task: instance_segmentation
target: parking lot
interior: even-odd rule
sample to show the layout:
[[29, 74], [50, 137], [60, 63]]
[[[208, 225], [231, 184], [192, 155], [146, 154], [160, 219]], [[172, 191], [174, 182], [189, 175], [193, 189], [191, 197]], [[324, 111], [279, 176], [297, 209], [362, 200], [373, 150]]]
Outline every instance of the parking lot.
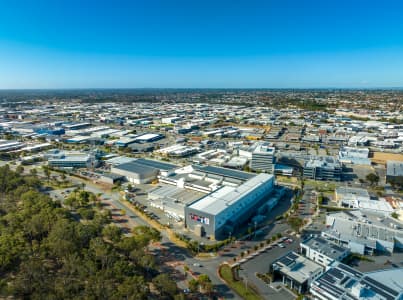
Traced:
[[398, 268], [402, 268], [403, 266], [403, 253], [396, 252], [391, 255], [384, 255], [368, 256], [369, 261], [361, 260], [363, 261], [354, 262], [353, 265], [355, 267], [359, 270], [363, 272], [369, 272], [384, 269]]
[[282, 247], [278, 246], [279, 242], [275, 244], [277, 245], [271, 248], [249, 260], [241, 265], [240, 276], [244, 278], [244, 282], [248, 282], [248, 284], [251, 284], [257, 289], [264, 299], [274, 299], [278, 300], [287, 299], [293, 299], [296, 297], [291, 292], [284, 288], [278, 289], [274, 287], [278, 284], [272, 286], [267, 284], [256, 276], [257, 272], [263, 274], [268, 272], [270, 264], [275, 260], [284, 254], [290, 251], [294, 251], [298, 252], [299, 247], [300, 239], [294, 236], [288, 236], [292, 239], [292, 243], [282, 242]]
[[317, 194], [314, 190], [306, 188], [303, 195], [302, 199], [299, 202], [298, 209], [298, 213], [302, 218], [307, 219], [311, 217], [314, 214], [317, 201]]

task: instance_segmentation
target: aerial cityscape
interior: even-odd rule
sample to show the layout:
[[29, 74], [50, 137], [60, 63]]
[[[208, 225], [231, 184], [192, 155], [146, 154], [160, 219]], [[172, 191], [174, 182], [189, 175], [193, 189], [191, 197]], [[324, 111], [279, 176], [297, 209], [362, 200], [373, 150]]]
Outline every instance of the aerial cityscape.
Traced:
[[216, 299], [403, 300], [403, 51], [401, 12], [403, 4], [398, 1], [383, 4], [367, 1], [328, 3], [317, 1], [181, 1], [66, 2], [24, 1], [0, 4], [0, 299]]

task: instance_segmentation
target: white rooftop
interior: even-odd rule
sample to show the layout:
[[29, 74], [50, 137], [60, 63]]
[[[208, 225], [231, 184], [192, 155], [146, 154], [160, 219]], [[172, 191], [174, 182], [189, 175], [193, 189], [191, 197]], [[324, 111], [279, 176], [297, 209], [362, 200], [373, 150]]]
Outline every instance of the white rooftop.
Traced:
[[205, 212], [214, 215], [218, 215], [230, 206], [240, 200], [246, 195], [263, 184], [273, 179], [273, 175], [262, 173], [250, 179], [241, 185], [237, 187], [224, 186], [212, 193], [202, 198], [198, 201], [191, 205], [190, 208]]
[[403, 289], [403, 268], [395, 268], [397, 269], [380, 270], [366, 273], [365, 275], [377, 281], [398, 291], [402, 291]]
[[157, 134], [147, 133], [149, 134], [144, 134], [139, 136], [134, 139], [138, 140], [146, 140], [156, 138], [160, 136], [161, 135]]

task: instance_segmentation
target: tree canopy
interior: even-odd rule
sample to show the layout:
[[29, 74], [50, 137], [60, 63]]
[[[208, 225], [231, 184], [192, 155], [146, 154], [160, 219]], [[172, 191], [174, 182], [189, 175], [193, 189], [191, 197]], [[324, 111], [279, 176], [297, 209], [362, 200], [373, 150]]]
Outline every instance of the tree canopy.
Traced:
[[[85, 216], [78, 220], [76, 215], [68, 209], [63, 208], [60, 202], [53, 201], [50, 197], [38, 191], [39, 182], [35, 174], [25, 175], [12, 171], [7, 165], [0, 168], [0, 272], [2, 280], [0, 282], [0, 298], [7, 297], [34, 299], [147, 299], [154, 293], [161, 294], [164, 298], [171, 299], [177, 292], [176, 285], [166, 274], [158, 275], [154, 258], [149, 252], [147, 247], [151, 241], [160, 239], [159, 231], [145, 227], [134, 228], [132, 236], [125, 236], [117, 226], [110, 224], [110, 214], [88, 204], [94, 199], [83, 191], [78, 191], [72, 195], [69, 205], [75, 208], [86, 209]], [[79, 213], [84, 215], [84, 210]]]

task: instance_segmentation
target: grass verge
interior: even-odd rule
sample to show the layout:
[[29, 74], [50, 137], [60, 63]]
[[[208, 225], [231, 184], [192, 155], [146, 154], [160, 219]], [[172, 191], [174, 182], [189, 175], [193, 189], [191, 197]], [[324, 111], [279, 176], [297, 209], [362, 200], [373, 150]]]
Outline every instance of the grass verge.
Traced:
[[221, 265], [219, 269], [219, 273], [222, 279], [240, 296], [244, 299], [249, 300], [262, 300], [262, 299], [254, 290], [249, 287], [246, 287], [242, 281], [238, 281], [234, 280], [230, 266], [226, 265]]

